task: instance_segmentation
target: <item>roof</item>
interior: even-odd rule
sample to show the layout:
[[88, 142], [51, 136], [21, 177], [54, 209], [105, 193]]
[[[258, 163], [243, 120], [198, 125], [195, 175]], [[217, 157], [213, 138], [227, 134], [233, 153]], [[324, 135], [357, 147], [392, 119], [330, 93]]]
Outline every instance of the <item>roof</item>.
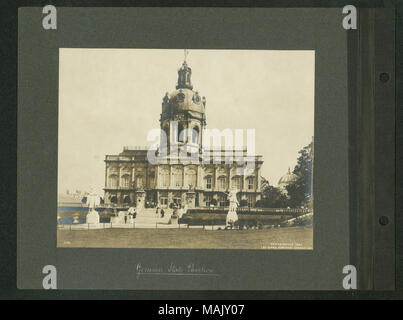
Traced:
[[298, 176], [290, 172], [290, 168], [288, 168], [288, 172], [279, 179], [278, 185], [287, 185], [291, 183], [296, 181], [297, 177]]

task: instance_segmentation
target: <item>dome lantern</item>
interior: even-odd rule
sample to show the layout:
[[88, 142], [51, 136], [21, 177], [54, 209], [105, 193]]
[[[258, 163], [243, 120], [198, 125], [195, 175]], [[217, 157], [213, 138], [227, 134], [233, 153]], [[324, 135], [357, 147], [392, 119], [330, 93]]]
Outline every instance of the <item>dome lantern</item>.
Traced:
[[166, 133], [167, 141], [161, 141], [160, 144], [164, 149], [166, 148], [168, 154], [174, 149], [173, 146], [178, 147], [185, 146], [188, 152], [194, 153], [198, 151], [200, 154], [203, 137], [202, 133], [206, 125], [205, 107], [206, 103], [206, 98], [200, 95], [198, 90], [193, 91], [193, 86], [191, 82], [191, 78], [192, 70], [187, 64], [186, 60], [187, 50], [185, 50], [185, 58], [182, 65], [178, 71], [178, 80], [176, 90], [170, 93], [166, 93], [162, 100], [162, 110], [160, 120], [160, 127]]
[[187, 65], [186, 61], [184, 61], [181, 68], [178, 71], [178, 82], [176, 88], [177, 89], [185, 88], [188, 89], [192, 90], [193, 88], [191, 81], [191, 76], [192, 72], [191, 68]]

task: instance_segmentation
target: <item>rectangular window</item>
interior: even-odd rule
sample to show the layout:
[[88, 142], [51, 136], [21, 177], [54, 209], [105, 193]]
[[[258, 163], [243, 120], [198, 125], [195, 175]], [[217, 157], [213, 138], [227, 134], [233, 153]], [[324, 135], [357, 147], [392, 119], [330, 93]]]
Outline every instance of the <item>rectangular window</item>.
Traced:
[[212, 182], [212, 178], [210, 177], [209, 176], [206, 180], [206, 189], [211, 189], [212, 185], [211, 186]]
[[205, 202], [207, 207], [209, 207], [210, 206], [212, 197], [210, 195], [206, 195], [208, 196], [205, 196]]
[[167, 173], [162, 173], [161, 178], [162, 176], [162, 186], [164, 187], [168, 187], [169, 185], [169, 174]]
[[253, 188], [253, 178], [249, 178], [248, 181], [248, 190], [252, 190]]

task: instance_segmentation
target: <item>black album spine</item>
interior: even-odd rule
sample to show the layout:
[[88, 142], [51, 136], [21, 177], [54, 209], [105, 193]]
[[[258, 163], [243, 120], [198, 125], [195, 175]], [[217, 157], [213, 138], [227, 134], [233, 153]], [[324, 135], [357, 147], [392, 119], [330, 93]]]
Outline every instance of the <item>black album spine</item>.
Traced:
[[395, 128], [395, 64], [394, 47], [395, 13], [393, 9], [380, 8], [372, 9], [367, 8], [358, 10], [358, 30], [349, 30], [348, 40], [349, 104], [349, 140], [350, 210], [351, 218], [350, 223], [351, 263], [357, 268], [357, 288], [363, 290], [393, 290], [395, 286]]

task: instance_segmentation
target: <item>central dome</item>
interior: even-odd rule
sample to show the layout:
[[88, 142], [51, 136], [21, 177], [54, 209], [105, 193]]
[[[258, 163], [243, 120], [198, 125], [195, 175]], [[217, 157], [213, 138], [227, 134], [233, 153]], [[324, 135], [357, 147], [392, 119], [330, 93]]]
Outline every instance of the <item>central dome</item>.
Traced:
[[203, 101], [204, 99], [199, 94], [199, 93], [189, 89], [181, 88], [176, 90], [169, 95], [170, 104], [174, 111], [195, 111], [200, 113], [204, 113], [205, 109]]
[[196, 90], [193, 90], [193, 86], [191, 82], [191, 68], [184, 62], [180, 69], [178, 71], [178, 82], [175, 90], [168, 95], [168, 91], [163, 98], [162, 107], [161, 121], [168, 119], [172, 119], [173, 115], [183, 114], [188, 117], [200, 120], [205, 121], [205, 114], [206, 98], [201, 96]]

